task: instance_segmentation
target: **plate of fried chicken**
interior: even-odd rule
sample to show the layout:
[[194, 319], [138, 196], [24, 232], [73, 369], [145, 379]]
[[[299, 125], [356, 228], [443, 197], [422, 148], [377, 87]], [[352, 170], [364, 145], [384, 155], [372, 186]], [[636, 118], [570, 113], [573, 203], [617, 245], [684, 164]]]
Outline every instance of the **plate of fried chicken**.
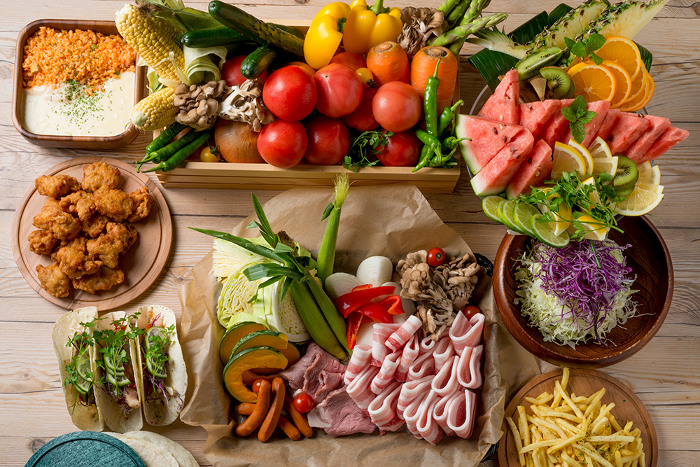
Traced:
[[76, 159], [57, 165], [35, 180], [35, 187], [28, 191], [16, 214], [13, 242], [14, 256], [20, 270], [29, 285], [45, 298], [58, 305], [70, 309], [87, 306], [98, 306], [102, 309], [114, 308], [133, 300], [145, 291], [159, 276], [167, 261], [172, 241], [172, 229], [170, 213], [165, 200], [153, 181], [145, 175], [139, 173], [129, 164], [110, 158], [89, 157]]

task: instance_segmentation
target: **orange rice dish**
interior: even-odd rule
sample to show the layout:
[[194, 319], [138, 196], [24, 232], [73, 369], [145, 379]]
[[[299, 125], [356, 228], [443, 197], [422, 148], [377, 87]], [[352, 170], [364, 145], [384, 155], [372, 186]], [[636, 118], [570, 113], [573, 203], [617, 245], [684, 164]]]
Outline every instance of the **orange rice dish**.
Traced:
[[53, 87], [70, 80], [75, 80], [92, 90], [100, 87], [105, 80], [118, 77], [121, 72], [135, 71], [136, 52], [118, 35], [105, 35], [89, 30], [58, 30], [46, 27], [42, 27], [29, 38], [24, 46], [23, 77], [23, 84], [25, 88], [43, 85], [49, 85]]

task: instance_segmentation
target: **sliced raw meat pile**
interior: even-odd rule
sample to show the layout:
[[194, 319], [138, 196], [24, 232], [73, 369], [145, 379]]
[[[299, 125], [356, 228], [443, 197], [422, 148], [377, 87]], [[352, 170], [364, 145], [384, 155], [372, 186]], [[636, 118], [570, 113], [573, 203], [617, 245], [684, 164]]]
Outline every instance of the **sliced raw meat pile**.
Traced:
[[560, 114], [562, 101], [552, 99], [551, 100], [539, 101], [520, 105], [520, 125], [528, 129], [535, 139], [541, 138], [544, 132], [552, 119], [556, 116]]
[[483, 196], [501, 193], [505, 190], [511, 179], [515, 174], [520, 166], [525, 161], [533, 146], [534, 140], [529, 131], [524, 131], [520, 136], [500, 150], [484, 168], [471, 179], [471, 183], [475, 193], [479, 196]]
[[647, 152], [658, 139], [672, 124], [668, 118], [646, 115], [642, 117], [650, 122], [650, 126], [648, 130], [627, 149], [624, 155], [634, 161], [635, 163], [640, 164]]
[[484, 105], [478, 115], [485, 118], [509, 124], [518, 124], [520, 121], [519, 96], [519, 83], [518, 72], [515, 70], [510, 70], [504, 77], [491, 96]]
[[460, 142], [461, 149], [463, 157], [472, 174], [476, 174], [493, 159], [500, 150], [527, 131], [523, 126], [506, 124], [485, 118], [458, 114], [455, 126], [455, 133], [458, 138], [469, 138]]
[[[596, 116], [589, 122], [584, 125], [585, 136], [584, 140], [581, 144], [586, 148], [591, 145], [605, 119], [610, 108], [610, 102], [608, 101], [601, 100], [593, 102], [587, 104], [587, 110], [590, 111], [596, 112]], [[570, 128], [559, 142], [567, 143], [572, 138]]]
[[531, 187], [537, 187], [543, 185], [544, 181], [550, 177], [552, 169], [552, 148], [542, 140], [538, 140], [534, 147], [511, 180], [506, 190], [507, 198], [515, 198], [522, 194], [529, 195], [531, 191]]

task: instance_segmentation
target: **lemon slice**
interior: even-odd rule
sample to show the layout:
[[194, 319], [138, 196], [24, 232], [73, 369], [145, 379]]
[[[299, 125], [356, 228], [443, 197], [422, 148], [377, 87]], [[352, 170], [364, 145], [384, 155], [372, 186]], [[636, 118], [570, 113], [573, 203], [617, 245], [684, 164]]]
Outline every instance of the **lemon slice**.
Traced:
[[573, 140], [569, 140], [568, 145], [577, 150], [582, 157], [586, 165], [586, 170], [585, 175], [591, 175], [593, 172], [593, 159], [589, 151], [584, 147], [580, 144]]
[[[609, 228], [601, 223], [600, 221], [587, 214], [577, 214], [576, 217], [585, 233], [583, 237], [584, 239], [595, 240], [603, 240], [606, 238]], [[573, 223], [570, 229], [574, 229]]]
[[592, 203], [599, 204], [601, 203], [600, 196], [596, 188], [595, 187], [595, 181], [594, 177], [589, 177], [581, 183], [582, 187], [584, 185], [591, 185], [595, 188], [591, 192], [589, 196], [589, 200], [590, 199]]
[[594, 159], [601, 158], [609, 158], [614, 157], [607, 143], [601, 137], [597, 137], [589, 147], [588, 149], [592, 158]]
[[637, 183], [645, 183], [654, 185], [658, 185], [660, 182], [660, 170], [658, 166], [652, 166], [650, 161], [648, 161], [638, 165], [638, 169], [639, 175]]
[[613, 177], [616, 173], [618, 162], [618, 156], [614, 156], [610, 158], [593, 158], [593, 169], [592, 174], [596, 175], [600, 173], [606, 173]]
[[582, 177], [586, 175], [587, 166], [585, 161], [579, 152], [579, 151], [568, 145], [560, 142], [556, 142], [553, 157], [553, 164], [551, 177], [556, 180], [560, 179], [563, 173], [575, 171]]
[[[543, 213], [547, 213], [551, 212], [552, 216], [555, 220], [548, 223], [549, 228], [553, 233], [556, 236], [560, 235], [567, 230], [570, 225], [571, 213], [571, 209], [565, 203], [561, 203], [555, 212], [551, 211], [547, 206], [542, 205], [538, 206]], [[553, 194], [549, 196], [550, 200], [561, 196], [557, 194]], [[551, 189], [548, 188], [543, 191], [548, 191]]]
[[657, 206], [661, 201], [664, 195], [655, 191], [643, 189], [635, 187], [635, 188], [628, 198], [616, 205], [614, 209], [616, 213], [628, 216], [640, 216], [649, 212]]
[[659, 166], [653, 166], [652, 171], [652, 179], [650, 183], [655, 184], [660, 184], [660, 170]]
[[638, 181], [635, 185], [635, 189], [640, 189], [649, 191], [653, 191], [660, 194], [663, 193], [663, 189], [664, 189], [663, 185], [657, 185], [649, 183], [641, 183]]

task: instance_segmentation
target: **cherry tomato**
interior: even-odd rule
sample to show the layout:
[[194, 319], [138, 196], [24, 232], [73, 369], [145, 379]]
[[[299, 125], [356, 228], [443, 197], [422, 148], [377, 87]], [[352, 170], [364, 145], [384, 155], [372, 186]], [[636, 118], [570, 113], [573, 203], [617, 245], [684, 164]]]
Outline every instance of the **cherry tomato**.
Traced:
[[421, 97], [415, 89], [409, 84], [399, 81], [392, 81], [381, 86], [378, 90], [372, 102], [372, 108], [374, 117], [383, 128], [396, 133], [408, 130], [417, 124], [421, 117], [423, 105]]
[[308, 146], [305, 154], [305, 158], [310, 164], [319, 165], [333, 165], [337, 164], [341, 161], [348, 151], [350, 146], [350, 135], [346, 125], [340, 119], [319, 115], [305, 125], [308, 138]]
[[343, 117], [344, 122], [351, 128], [361, 131], [368, 131], [376, 129], [379, 125], [379, 124], [374, 117], [372, 110], [372, 100], [376, 94], [377, 90], [373, 88], [364, 88], [361, 102], [357, 109], [350, 114]]
[[388, 166], [401, 167], [416, 166], [420, 155], [422, 144], [413, 131], [406, 131], [405, 132], [395, 133], [387, 137], [388, 142], [377, 155], [377, 157], [383, 165]]
[[374, 77], [371, 71], [367, 68], [357, 68], [356, 72], [360, 79], [364, 87], [372, 87], [374, 83]]
[[[246, 57], [246, 55], [238, 55], [226, 60], [221, 71], [222, 80], [223, 78], [228, 86], [240, 86], [246, 79], [240, 72], [242, 62]], [[259, 79], [265, 81], [268, 75], [266, 70]]]
[[[289, 168], [294, 166], [301, 161], [306, 151], [308, 144], [308, 138], [303, 125], [297, 121], [293, 122], [277, 119], [275, 121], [263, 127], [258, 138], [257, 145], [258, 151], [263, 159], [271, 165], [282, 168]], [[301, 69], [299, 73], [304, 73]]]
[[340, 117], [348, 115], [358, 108], [362, 99], [363, 87], [361, 82], [355, 71], [344, 65], [337, 63], [332, 63], [320, 69], [315, 73], [314, 78], [318, 92], [318, 99], [316, 105], [317, 110], [323, 114], [332, 117]]
[[330, 63], [337, 63], [342, 64], [356, 71], [359, 69], [367, 66], [366, 61], [360, 54], [349, 52], [343, 52], [337, 54], [331, 59]]
[[462, 310], [462, 314], [463, 312], [469, 320], [477, 314], [481, 313], [481, 310], [476, 306], [472, 305], [468, 305]]
[[445, 252], [440, 248], [432, 248], [428, 251], [427, 258], [427, 263], [431, 266], [436, 267], [441, 265], [445, 262], [446, 258]]
[[218, 151], [216, 147], [206, 146], [201, 151], [199, 155], [201, 162], [219, 162]]
[[259, 378], [254, 381], [252, 385], [252, 391], [257, 394], [259, 392], [260, 386], [261, 385], [263, 381], [267, 381], [263, 378]]
[[294, 65], [278, 69], [269, 76], [264, 86], [262, 95], [265, 106], [278, 118], [289, 121], [299, 121], [310, 114], [317, 102], [318, 95], [314, 79], [308, 73], [298, 66]]
[[301, 392], [295, 396], [293, 400], [293, 407], [300, 413], [306, 413], [315, 407], [315, 403], [313, 399], [307, 393]]

